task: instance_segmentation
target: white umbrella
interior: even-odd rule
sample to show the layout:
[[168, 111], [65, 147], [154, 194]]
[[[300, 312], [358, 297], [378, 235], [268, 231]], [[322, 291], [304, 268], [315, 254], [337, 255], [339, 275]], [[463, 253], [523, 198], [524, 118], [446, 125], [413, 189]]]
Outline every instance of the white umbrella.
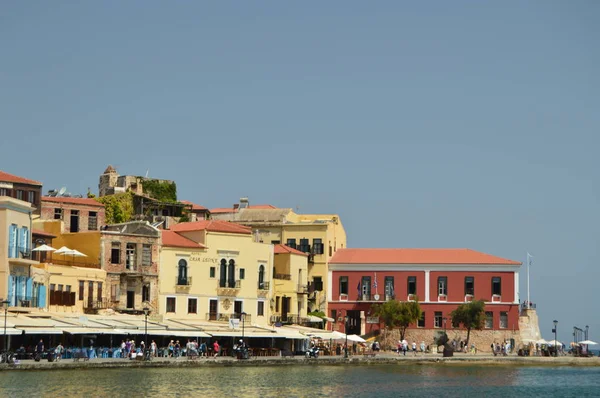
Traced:
[[359, 336], [355, 334], [351, 335], [348, 335], [347, 337], [349, 341], [361, 343], [366, 343], [366, 340], [365, 340]]
[[55, 251], [58, 250], [54, 248], [45, 244], [42, 245], [37, 247], [33, 249], [32, 250], [32, 251], [43, 252], [51, 251]]
[[545, 340], [543, 338], [541, 339], [536, 341], [536, 344], [543, 345], [548, 345], [549, 343], [549, 342]]
[[585, 340], [580, 342], [577, 344], [591, 345], [595, 345], [599, 344], [595, 342], [590, 340]]
[[54, 253], [57, 254], [63, 254], [63, 255], [68, 253], [72, 251], [73, 250], [65, 246], [62, 246], [62, 247], [55, 251]]
[[563, 344], [561, 342], [554, 340], [548, 342], [548, 345], [552, 346], [556, 345], [557, 346], [563, 346]]
[[65, 253], [65, 254], [74, 256], [73, 257], [73, 263], [74, 261], [74, 257], [86, 257], [88, 256], [76, 250], [70, 250], [69, 252]]

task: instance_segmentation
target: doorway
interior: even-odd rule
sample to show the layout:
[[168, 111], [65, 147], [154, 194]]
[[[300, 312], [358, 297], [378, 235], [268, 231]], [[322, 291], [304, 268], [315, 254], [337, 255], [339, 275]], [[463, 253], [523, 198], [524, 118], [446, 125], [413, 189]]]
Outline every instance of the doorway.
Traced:
[[77, 210], [71, 210], [70, 213], [70, 232], [74, 233], [75, 232], [79, 232], [79, 211]]
[[285, 296], [283, 297], [282, 298], [282, 306], [281, 317], [282, 321], [287, 321], [288, 319], [288, 314], [290, 310], [290, 298], [289, 298]]
[[234, 315], [239, 319], [241, 319], [241, 314], [243, 311], [243, 301], [239, 300], [235, 300], [234, 303]]
[[348, 322], [346, 334], [352, 334], [361, 335], [361, 320], [360, 313], [362, 313], [358, 310], [347, 310], [348, 320]]
[[210, 301], [209, 299], [209, 320], [217, 320], [218, 316], [218, 300], [211, 299]]
[[126, 306], [127, 304], [127, 309], [134, 309], [135, 297], [135, 292], [133, 291], [127, 291], [127, 301]]

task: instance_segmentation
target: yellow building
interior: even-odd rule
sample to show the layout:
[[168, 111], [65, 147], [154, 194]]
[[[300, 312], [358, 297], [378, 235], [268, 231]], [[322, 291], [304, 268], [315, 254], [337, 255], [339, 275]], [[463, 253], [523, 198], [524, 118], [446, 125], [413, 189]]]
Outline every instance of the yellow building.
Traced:
[[200, 319], [208, 321], [227, 321], [240, 318], [245, 313], [245, 324], [268, 326], [270, 314], [269, 290], [273, 263], [273, 246], [254, 242], [251, 229], [246, 227], [222, 221], [210, 220], [181, 223], [172, 227], [170, 231], [162, 231], [162, 246], [160, 255], [159, 300], [159, 313], [164, 317], [172, 319]]
[[271, 319], [272, 323], [278, 322], [287, 323], [303, 323], [303, 319], [307, 318], [307, 297], [308, 291], [307, 274], [308, 262], [307, 260], [308, 254], [302, 252], [282, 244], [276, 244], [274, 247], [274, 260], [273, 293], [274, 309]]
[[337, 249], [346, 247], [346, 233], [338, 215], [332, 214], [298, 214], [290, 209], [281, 209], [268, 205], [250, 206], [246, 198], [242, 198], [239, 204], [230, 209], [211, 209], [211, 215], [213, 219], [225, 220], [251, 227], [257, 242], [276, 244], [281, 243], [308, 254], [308, 282], [309, 286], [308, 305], [308, 311], [322, 311], [327, 313], [327, 290], [332, 282], [328, 280], [328, 263]]

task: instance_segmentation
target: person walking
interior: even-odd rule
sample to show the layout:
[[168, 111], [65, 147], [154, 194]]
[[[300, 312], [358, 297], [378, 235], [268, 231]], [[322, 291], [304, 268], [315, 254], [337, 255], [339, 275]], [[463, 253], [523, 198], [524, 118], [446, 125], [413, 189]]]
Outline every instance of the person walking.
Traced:
[[220, 352], [220, 348], [219, 344], [217, 340], [215, 340], [215, 342], [213, 344], [214, 358], [216, 359]]

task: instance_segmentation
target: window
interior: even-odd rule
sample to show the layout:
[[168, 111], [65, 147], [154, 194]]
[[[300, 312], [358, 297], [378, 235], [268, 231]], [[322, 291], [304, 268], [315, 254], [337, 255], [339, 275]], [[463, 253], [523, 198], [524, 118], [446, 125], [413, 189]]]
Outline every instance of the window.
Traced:
[[416, 277], [414, 276], [409, 276], [408, 279], [408, 284], [407, 291], [409, 295], [416, 295], [417, 290]]
[[103, 284], [102, 282], [98, 282], [97, 285], [97, 299], [98, 301], [102, 301], [103, 295]]
[[279, 244], [281, 243], [280, 240], [273, 240], [272, 239], [271, 244]]
[[66, 285], [65, 290], [67, 292], [71, 292], [71, 285]]
[[275, 305], [275, 311], [278, 312], [279, 312], [280, 302], [280, 296], [276, 296]]
[[149, 284], [145, 284], [142, 288], [142, 302], [146, 302], [150, 301], [150, 286]]
[[54, 211], [54, 218], [55, 220], [59, 220], [62, 219], [62, 209], [60, 208], [55, 208]]
[[188, 298], [188, 314], [196, 314], [197, 312], [197, 298]]
[[496, 295], [501, 296], [501, 278], [499, 277], [492, 277], [492, 295]]
[[363, 276], [361, 280], [361, 291], [362, 297], [359, 299], [366, 300], [370, 300], [371, 298], [371, 277], [369, 276]]
[[443, 323], [443, 319], [442, 312], [435, 312], [434, 315], [434, 327], [437, 328], [441, 328]]
[[187, 261], [184, 259], [180, 259], [178, 263], [178, 283], [176, 284], [185, 286], [188, 284], [187, 277]]
[[222, 259], [220, 263], [220, 271], [219, 286], [222, 288], [226, 287], [227, 264], [227, 263], [226, 259]]
[[84, 281], [79, 281], [79, 289], [78, 296], [80, 301], [83, 300], [84, 296]]
[[474, 295], [474, 277], [465, 277], [465, 295]]
[[97, 212], [93, 211], [95, 212], [90, 211], [89, 213], [88, 220], [88, 230], [97, 230]]
[[228, 273], [228, 287], [231, 288], [235, 288], [236, 286], [235, 273], [235, 261], [232, 259], [229, 260], [227, 271]]
[[333, 255], [332, 252], [332, 247], [333, 246], [329, 245], [329, 256], [331, 257]]
[[216, 270], [216, 268], [214, 267], [210, 267], [209, 272], [209, 277], [211, 278], [215, 278]]
[[111, 264], [119, 264], [120, 262], [120, 243], [118, 242], [112, 242], [111, 251]]
[[339, 293], [347, 295], [348, 293], [348, 277], [346, 276], [340, 276], [339, 279]]
[[264, 290], [265, 288], [264, 277], [265, 269], [264, 265], [261, 264], [259, 267], [258, 278], [258, 289], [260, 289]]
[[143, 244], [142, 259], [142, 265], [147, 266], [148, 266], [152, 265], [152, 246], [149, 244]]
[[245, 278], [245, 269], [241, 268], [239, 270], [239, 274], [240, 280], [244, 280]]
[[33, 204], [35, 201], [35, 192], [31, 191], [29, 191], [28, 194], [28, 202]]
[[56, 285], [54, 284], [50, 284], [50, 291], [55, 291], [56, 289]]
[[500, 327], [501, 329], [505, 329], [508, 328], [508, 313], [506, 312], [500, 312]]
[[334, 322], [337, 322], [337, 310], [331, 310], [331, 318], [334, 319]]
[[23, 190], [19, 190], [15, 191], [17, 192], [17, 199], [22, 200], [23, 200]]
[[58, 289], [56, 290], [61, 291], [63, 291], [63, 287], [65, 287], [61, 284], [58, 284]]
[[11, 258], [17, 258], [17, 252], [18, 232], [18, 228], [16, 224], [11, 224], [9, 230], [9, 253], [8, 257]]
[[394, 277], [392, 276], [386, 276], [384, 280], [385, 294], [385, 300], [387, 301], [395, 298], [394, 283]]
[[8, 190], [5, 188], [0, 188], [0, 196], [8, 196]]
[[493, 327], [493, 312], [489, 311], [486, 311], [485, 314], [486, 318], [485, 319], [485, 328], [488, 329], [492, 329]]
[[442, 295], [446, 296], [447, 294], [447, 277], [445, 276], [442, 276], [438, 277], [438, 295]]
[[300, 243], [297, 249], [305, 253], [310, 253], [310, 247], [309, 240], [307, 239], [300, 239]]
[[126, 246], [126, 268], [130, 270], [134, 270], [136, 265], [136, 244], [134, 243], [127, 243]]
[[422, 328], [426, 327], [425, 326], [425, 314], [424, 310], [421, 314], [421, 316], [418, 320], [417, 325], [417, 327]]
[[296, 240], [295, 238], [293, 239], [287, 239], [287, 241], [286, 245], [289, 247], [296, 249]]
[[116, 302], [114, 301], [118, 301], [119, 295], [119, 285], [117, 284], [112, 284], [111, 287], [111, 301]]
[[315, 288], [314, 290], [319, 291], [323, 291], [323, 286], [322, 277], [319, 277], [315, 276], [314, 278], [313, 276], [313, 281]]
[[313, 254], [323, 254], [324, 252], [324, 244], [322, 243], [322, 239], [313, 239]]
[[174, 297], [167, 297], [166, 302], [166, 312], [168, 312], [175, 313], [176, 307], [176, 298]]
[[264, 301], [258, 301], [257, 306], [257, 315], [260, 316], [264, 316]]

